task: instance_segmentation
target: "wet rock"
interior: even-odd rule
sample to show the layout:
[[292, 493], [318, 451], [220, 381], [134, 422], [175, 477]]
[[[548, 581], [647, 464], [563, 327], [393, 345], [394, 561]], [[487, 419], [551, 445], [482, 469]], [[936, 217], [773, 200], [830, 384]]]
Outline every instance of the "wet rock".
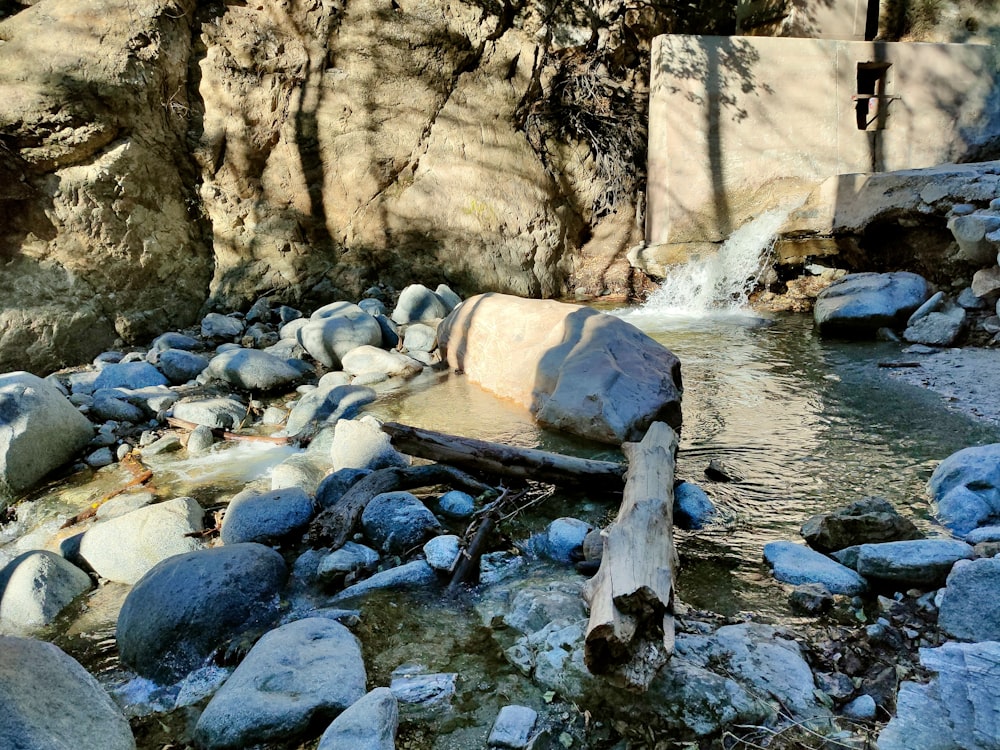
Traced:
[[699, 530], [709, 523], [716, 514], [716, 508], [704, 490], [694, 483], [686, 482], [679, 482], [674, 489], [673, 519], [676, 526], [686, 530]]
[[324, 477], [327, 467], [320, 464], [314, 456], [304, 453], [297, 453], [286, 459], [272, 469], [271, 476], [271, 489], [276, 490], [297, 487], [309, 495], [315, 494], [318, 486]]
[[764, 548], [764, 559], [771, 566], [775, 578], [786, 583], [796, 584], [815, 583], [824, 586], [830, 593], [852, 595], [864, 592], [868, 588], [865, 580], [856, 572], [816, 551], [801, 545], [786, 541], [770, 542]]
[[401, 711], [410, 719], [436, 717], [451, 707], [451, 703], [455, 695], [458, 675], [454, 673], [429, 673], [424, 666], [414, 664], [403, 664], [392, 672], [390, 690], [398, 702]]
[[320, 422], [334, 423], [342, 419], [352, 419], [362, 407], [375, 401], [376, 393], [371, 389], [363, 386], [343, 385], [329, 385], [325, 388], [322, 380], [319, 387], [300, 398], [288, 416], [285, 433], [292, 436], [308, 433]]
[[318, 580], [327, 583], [339, 581], [346, 575], [359, 570], [372, 569], [377, 565], [380, 559], [378, 552], [366, 546], [349, 541], [340, 548], [322, 557], [318, 562], [316, 574]]
[[553, 622], [574, 622], [587, 617], [582, 598], [582, 584], [558, 582], [524, 586], [514, 594], [506, 613], [502, 618], [505, 625], [523, 634], [528, 635], [538, 632]]
[[[181, 439], [176, 433], [167, 433], [145, 446], [142, 452], [148, 456], [158, 455], [175, 452], [181, 450], [183, 446]], [[199, 427], [204, 427], [200, 424]]]
[[813, 516], [802, 526], [801, 533], [809, 546], [821, 552], [834, 552], [853, 545], [917, 539], [923, 536], [910, 520], [902, 517], [888, 501], [879, 497], [866, 497], [834, 511]]
[[166, 349], [158, 356], [158, 367], [172, 384], [183, 384], [195, 379], [209, 365], [209, 361], [204, 357], [189, 351], [178, 349]]
[[343, 370], [361, 379], [371, 375], [383, 375], [387, 377], [410, 377], [422, 371], [424, 365], [414, 359], [397, 351], [387, 351], [376, 346], [360, 346], [343, 355], [342, 362]]
[[127, 721], [120, 710], [96, 680], [74, 659], [52, 644], [31, 639], [0, 636], [0, 747], [16, 750], [43, 750], [68, 748], [100, 748], [104, 750], [135, 750], [136, 744]]
[[316, 501], [320, 508], [325, 509], [334, 506], [356, 482], [371, 473], [369, 469], [343, 468], [325, 477], [318, 487], [316, 493]]
[[354, 703], [336, 718], [322, 735], [317, 750], [395, 750], [395, 737], [399, 721], [398, 703], [390, 688], [381, 687], [375, 689]]
[[174, 682], [201, 665], [217, 649], [248, 631], [270, 625], [278, 619], [277, 596], [285, 581], [287, 570], [281, 555], [264, 545], [248, 543], [201, 550], [171, 557], [158, 564], [137, 582], [126, 598], [119, 615], [116, 632], [122, 662], [142, 676], [164, 683]]
[[201, 542], [187, 535], [202, 530], [204, 513], [198, 502], [187, 496], [148, 506], [94, 525], [82, 537], [79, 554], [102, 578], [132, 585], [158, 563], [172, 556], [191, 552], [200, 548]]
[[366, 675], [359, 642], [343, 625], [326, 618], [305, 618], [282, 626], [264, 635], [254, 646], [204, 710], [195, 728], [195, 740], [201, 748], [237, 749], [260, 743], [283, 742], [303, 738], [311, 726], [331, 720], [362, 697], [366, 691]]
[[389, 436], [381, 430], [378, 422], [370, 417], [364, 417], [358, 420], [339, 420], [334, 429], [334, 439], [331, 451], [332, 462], [334, 470], [349, 468], [374, 470], [399, 466], [409, 466], [409, 459], [392, 447]]
[[919, 275], [908, 272], [860, 273], [848, 275], [830, 285], [818, 295], [814, 308], [814, 319], [821, 335], [852, 338], [871, 338], [880, 327], [901, 328], [909, 317], [931, 294], [927, 281]]
[[288, 386], [302, 377], [301, 371], [291, 365], [286, 361], [256, 349], [237, 349], [224, 352], [215, 356], [208, 365], [208, 373], [211, 377], [221, 380], [243, 390], [268, 391]]
[[458, 557], [460, 550], [460, 538], [455, 535], [441, 535], [431, 539], [422, 547], [427, 563], [436, 570], [447, 572], [451, 571]]
[[119, 495], [101, 504], [96, 511], [96, 517], [98, 521], [106, 521], [124, 515], [140, 508], [148, 506], [154, 502], [155, 496], [149, 492], [137, 492]]
[[940, 601], [939, 626], [952, 637], [967, 641], [1000, 641], [1000, 597], [996, 596], [1000, 588], [1000, 559], [993, 558], [957, 562], [948, 576]]
[[412, 284], [403, 289], [399, 296], [396, 306], [391, 316], [392, 320], [400, 324], [404, 324], [435, 320], [443, 318], [449, 313], [447, 305], [437, 294], [421, 284]]
[[439, 346], [451, 368], [464, 371], [468, 379], [495, 394], [529, 408], [539, 423], [613, 445], [640, 438], [653, 420], [661, 420], [678, 429], [681, 422], [680, 398], [681, 394], [680, 362], [671, 352], [623, 320], [592, 309], [545, 300], [531, 300], [498, 294], [487, 294], [468, 299], [448, 316], [438, 329]]
[[538, 716], [536, 711], [526, 706], [508, 705], [501, 708], [488, 736], [487, 743], [488, 747], [518, 750], [528, 747]]
[[246, 405], [232, 398], [218, 398], [196, 399], [178, 401], [173, 407], [173, 414], [176, 418], [204, 425], [211, 428], [220, 428], [226, 430], [237, 429], [242, 423], [247, 414], [247, 409]]
[[218, 313], [208, 313], [201, 322], [201, 335], [207, 339], [223, 339], [231, 341], [240, 336], [244, 329], [244, 321], [238, 318]]
[[380, 572], [361, 582], [348, 587], [333, 597], [332, 601], [337, 602], [348, 600], [366, 595], [376, 590], [416, 588], [425, 587], [437, 581], [437, 576], [432, 568], [423, 560], [415, 560], [403, 565]]
[[942, 585], [955, 562], [974, 557], [973, 547], [958, 540], [934, 539], [925, 539], [861, 545], [858, 552], [857, 571], [865, 577], [900, 585], [913, 585], [928, 588]]
[[448, 518], [460, 520], [471, 518], [475, 510], [475, 501], [472, 496], [459, 490], [452, 490], [441, 495], [438, 499], [437, 504], [438, 512]]
[[319, 309], [311, 317], [296, 333], [296, 338], [311, 356], [329, 368], [339, 368], [343, 357], [356, 347], [365, 345], [378, 346], [382, 339], [381, 329], [376, 321], [355, 304], [344, 302], [337, 302]]
[[361, 521], [366, 537], [372, 541], [377, 548], [390, 554], [402, 554], [411, 549], [420, 545], [429, 537], [439, 532], [441, 527], [433, 513], [415, 496], [407, 492], [390, 492], [377, 495], [368, 502], [361, 516]]
[[928, 484], [928, 492], [937, 503], [938, 517], [942, 524], [959, 536], [964, 536], [980, 525], [984, 525], [993, 520], [1000, 520], [1000, 443], [967, 448], [950, 455], [937, 466]]
[[928, 683], [902, 682], [898, 693], [896, 714], [878, 737], [878, 747], [882, 750], [952, 750], [959, 748], [970, 750], [991, 750], [996, 747], [996, 738], [1000, 736], [1000, 718], [996, 709], [1000, 701], [1000, 642], [989, 641], [980, 643], [946, 643], [938, 648], [920, 649], [920, 661], [924, 667], [936, 673]]
[[15, 372], [0, 375], [0, 504], [30, 488], [47, 474], [71, 459], [88, 444], [94, 434], [93, 426], [55, 387], [40, 378], [25, 372]]
[[554, 560], [566, 563], [571, 562], [576, 555], [581, 553], [584, 539], [593, 528], [590, 524], [575, 518], [564, 517], [552, 521], [546, 529], [544, 546], [546, 554]]
[[312, 498], [297, 486], [262, 493], [252, 490], [245, 490], [234, 496], [227, 507], [220, 531], [221, 541], [227, 545], [249, 542], [272, 543], [304, 528], [310, 521], [314, 513]]
[[187, 439], [186, 448], [190, 454], [195, 455], [206, 452], [215, 444], [215, 438], [210, 427], [199, 424], [189, 434]]
[[94, 391], [104, 388], [115, 388], [138, 389], [150, 386], [162, 386], [169, 385], [168, 379], [154, 366], [146, 362], [131, 362], [108, 365], [102, 369], [94, 382]]
[[53, 552], [41, 550], [33, 550], [16, 557], [0, 570], [0, 632], [17, 633], [26, 633], [49, 624], [78, 596], [92, 587], [91, 579], [85, 572]]

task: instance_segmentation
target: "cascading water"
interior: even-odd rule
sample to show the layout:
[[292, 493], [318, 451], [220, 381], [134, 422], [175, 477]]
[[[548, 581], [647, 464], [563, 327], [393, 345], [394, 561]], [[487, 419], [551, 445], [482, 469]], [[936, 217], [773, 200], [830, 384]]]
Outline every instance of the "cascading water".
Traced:
[[790, 214], [800, 203], [767, 210], [733, 232], [716, 253], [708, 257], [697, 257], [675, 268], [643, 305], [628, 312], [627, 317], [703, 317], [711, 315], [738, 313], [747, 307], [749, 293], [754, 289], [767, 266], [774, 244], [776, 233]]

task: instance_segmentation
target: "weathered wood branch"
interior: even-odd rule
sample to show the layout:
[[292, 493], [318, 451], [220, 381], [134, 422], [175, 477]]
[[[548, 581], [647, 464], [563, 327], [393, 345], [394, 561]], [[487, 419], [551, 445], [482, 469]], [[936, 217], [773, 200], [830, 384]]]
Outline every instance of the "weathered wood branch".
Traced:
[[533, 449], [520, 448], [497, 443], [453, 435], [396, 423], [388, 422], [381, 427], [390, 437], [394, 446], [403, 453], [444, 463], [466, 470], [510, 478], [527, 479], [559, 485], [579, 485], [620, 488], [625, 469], [624, 464], [579, 458]]
[[348, 541], [369, 501], [379, 494], [399, 490], [407, 490], [441, 484], [458, 487], [470, 492], [479, 494], [493, 489], [461, 471], [447, 466], [427, 465], [411, 467], [389, 468], [375, 471], [359, 480], [332, 506], [322, 511], [312, 522], [306, 536], [307, 543], [314, 547], [329, 546], [336, 549]]
[[603, 554], [598, 572], [587, 584], [585, 594], [591, 608], [585, 644], [585, 661], [591, 673], [607, 675], [614, 681], [632, 690], [643, 691], [673, 652], [674, 625], [672, 611], [673, 583], [677, 560], [673, 539], [673, 491], [677, 441], [677, 434], [665, 423], [655, 422], [650, 427], [642, 441], [622, 445], [629, 463], [622, 503], [617, 519], [603, 533]]

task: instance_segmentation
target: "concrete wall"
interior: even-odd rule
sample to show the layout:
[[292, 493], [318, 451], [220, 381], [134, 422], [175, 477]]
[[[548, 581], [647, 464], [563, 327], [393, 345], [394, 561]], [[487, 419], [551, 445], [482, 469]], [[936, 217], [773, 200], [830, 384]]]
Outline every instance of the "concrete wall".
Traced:
[[[918, 168], [958, 160], [989, 136], [1000, 134], [1000, 101], [998, 97], [996, 52], [988, 46], [885, 43], [762, 37], [707, 37], [672, 35], [658, 37], [653, 48], [649, 138], [649, 173], [646, 236], [647, 245], [673, 245], [689, 251], [722, 240], [753, 216], [786, 200], [803, 198], [824, 179], [840, 174]], [[880, 99], [863, 100], [868, 129], [858, 129], [858, 63], [886, 66]]]

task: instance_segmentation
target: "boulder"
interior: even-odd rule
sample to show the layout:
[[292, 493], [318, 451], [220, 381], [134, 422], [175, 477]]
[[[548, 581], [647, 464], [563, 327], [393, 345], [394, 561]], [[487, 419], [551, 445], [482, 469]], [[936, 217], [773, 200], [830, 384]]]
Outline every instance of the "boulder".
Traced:
[[697, 530], [702, 528], [712, 520], [717, 513], [715, 506], [703, 489], [694, 483], [683, 481], [675, 485], [674, 492], [673, 519], [676, 527], [686, 530]]
[[285, 361], [265, 352], [254, 349], [235, 349], [218, 354], [209, 363], [208, 372], [212, 377], [226, 382], [239, 389], [265, 392], [285, 387], [302, 378], [302, 372]]
[[91, 579], [85, 572], [55, 553], [42, 550], [27, 551], [16, 557], [0, 570], [0, 632], [25, 633], [45, 626], [52, 622], [60, 612], [78, 596], [92, 587]]
[[590, 524], [579, 519], [568, 517], [554, 519], [546, 528], [544, 543], [545, 553], [554, 560], [565, 563], [572, 562], [574, 554], [581, 552], [584, 539], [593, 528]]
[[492, 727], [487, 740], [487, 746], [493, 748], [503, 748], [511, 750], [520, 750], [528, 746], [532, 736], [538, 716], [536, 711], [527, 706], [507, 705], [502, 707]]
[[950, 346], [957, 341], [966, 328], [967, 318], [965, 310], [957, 304], [947, 304], [942, 310], [931, 312], [912, 323], [905, 329], [902, 335], [904, 340], [911, 343], [942, 347]]
[[441, 528], [435, 516], [421, 501], [409, 492], [400, 491], [378, 494], [365, 505], [361, 520], [365, 535], [382, 551], [391, 554], [403, 554], [408, 550], [421, 544], [429, 537], [438, 532]]
[[380, 557], [376, 551], [366, 546], [349, 541], [339, 548], [322, 557], [318, 562], [316, 570], [316, 578], [323, 582], [333, 582], [343, 578], [347, 574], [360, 570], [373, 569], [378, 564]]
[[328, 368], [339, 368], [343, 357], [352, 350], [363, 345], [378, 346], [382, 340], [382, 331], [378, 323], [358, 306], [350, 303], [334, 303], [334, 305], [318, 309], [311, 317], [296, 333], [296, 339], [311, 356]]
[[118, 617], [116, 633], [122, 662], [142, 676], [164, 683], [173, 683], [201, 665], [216, 650], [247, 632], [273, 624], [278, 616], [278, 596], [288, 572], [280, 553], [260, 544], [246, 543], [201, 550], [171, 557], [158, 564], [137, 582], [126, 598]]
[[428, 564], [434, 569], [449, 574], [454, 568], [460, 552], [460, 538], [452, 533], [431, 538], [423, 547], [423, 553]]
[[821, 552], [832, 552], [859, 544], [918, 539], [923, 536], [910, 520], [902, 517], [888, 501], [879, 497], [866, 497], [834, 511], [813, 516], [801, 527], [801, 533], [809, 546]]
[[437, 508], [439, 513], [447, 518], [461, 520], [466, 519], [471, 517], [475, 511], [475, 499], [467, 493], [457, 490], [451, 490], [441, 495], [437, 501]]
[[337, 503], [348, 489], [365, 476], [371, 473], [368, 469], [345, 468], [333, 472], [323, 479], [316, 491], [316, 500], [319, 506], [324, 509], [331, 507]]
[[47, 474], [71, 459], [88, 444], [94, 434], [93, 426], [54, 386], [34, 375], [24, 372], [0, 374], [0, 504], [29, 489]]
[[944, 459], [934, 471], [928, 483], [928, 493], [937, 504], [939, 520], [957, 535], [963, 536], [979, 525], [984, 525], [993, 519], [1000, 519], [1000, 442], [962, 449]]
[[532, 300], [491, 293], [467, 299], [439, 327], [439, 346], [451, 368], [463, 371], [470, 380], [487, 390], [529, 409], [541, 424], [599, 441], [616, 444], [640, 439], [651, 422], [660, 419], [678, 430], [681, 423], [681, 395], [680, 362], [671, 352], [625, 321], [589, 308], [546, 300]]
[[198, 721], [194, 735], [196, 743], [202, 748], [240, 750], [252, 745], [304, 739], [311, 727], [326, 724], [366, 694], [366, 674], [359, 642], [347, 628], [332, 620], [314, 617], [295, 621], [267, 633], [256, 643], [233, 673], [208, 704]]
[[154, 351], [163, 352], [169, 350], [176, 350], [191, 351], [201, 348], [201, 342], [196, 338], [176, 332], [168, 332], [160, 335], [155, 338], [150, 345], [150, 351]]
[[204, 512], [196, 500], [188, 496], [144, 507], [94, 525], [84, 533], [80, 546], [80, 555], [103, 578], [120, 583], [133, 584], [158, 563], [171, 557], [200, 549], [203, 543], [189, 535], [202, 530]]
[[177, 418], [212, 428], [220, 428], [226, 430], [238, 429], [247, 415], [247, 409], [246, 405], [232, 398], [220, 397], [218, 398], [198, 398], [179, 401], [173, 405], [173, 416]]
[[389, 590], [419, 588], [425, 587], [437, 581], [437, 576], [434, 570], [423, 560], [415, 560], [393, 568], [382, 571], [356, 584], [351, 585], [334, 596], [331, 601], [340, 602], [364, 596], [376, 590]]
[[126, 422], [134, 424], [139, 424], [147, 418], [143, 409], [134, 405], [120, 395], [120, 391], [116, 389], [102, 389], [95, 392], [90, 407], [90, 413], [93, 418], [104, 421]]
[[940, 598], [938, 623], [942, 630], [954, 638], [966, 641], [1000, 641], [1000, 597], [996, 596], [1000, 588], [1000, 558], [987, 558], [956, 562], [947, 578], [946, 585]]
[[300, 398], [288, 416], [286, 424], [287, 435], [294, 436], [314, 429], [316, 423], [327, 421], [332, 423], [342, 419], [352, 419], [362, 407], [375, 401], [376, 393], [370, 388], [362, 386], [336, 385], [325, 387], [321, 384], [315, 390], [311, 391]]
[[421, 664], [408, 663], [394, 669], [391, 676], [390, 690], [398, 702], [404, 717], [410, 720], [423, 720], [438, 719], [449, 711], [457, 690], [458, 673], [439, 673], [431, 672]]
[[404, 337], [404, 348], [409, 351], [414, 352], [431, 352], [436, 348], [437, 342], [437, 336], [436, 327], [420, 323], [414, 323], [406, 326]]
[[906, 323], [909, 317], [932, 294], [929, 285], [923, 277], [909, 272], [892, 272], [888, 273], [866, 273], [850, 274], [835, 282], [822, 291], [817, 297], [814, 309], [814, 319], [821, 335], [851, 338], [873, 338], [879, 328], [900, 328]]
[[201, 320], [201, 335], [207, 339], [223, 339], [232, 341], [241, 335], [245, 326], [244, 321], [238, 318], [218, 313], [209, 313]]
[[106, 365], [100, 372], [94, 383], [94, 391], [104, 388], [124, 388], [132, 390], [152, 386], [169, 385], [169, 381], [158, 368], [144, 361], [138, 361]]
[[385, 686], [373, 690], [354, 703], [336, 718], [322, 735], [317, 750], [396, 750], [395, 737], [399, 721], [398, 703], [391, 690]]
[[136, 746], [129, 724], [118, 707], [97, 681], [78, 662], [51, 643], [23, 638], [0, 636], [0, 747], [16, 750], [69, 750], [73, 748], [100, 748], [104, 750], [135, 750]]
[[837, 594], [854, 595], [864, 592], [867, 588], [865, 580], [856, 572], [820, 553], [801, 545], [786, 541], [778, 541], [766, 544], [764, 548], [764, 559], [771, 566], [775, 578], [786, 583], [795, 584], [816, 583], [822, 585], [831, 593]]
[[900, 586], [909, 585], [933, 588], [943, 584], [956, 561], [974, 558], [974, 549], [964, 542], [950, 539], [924, 539], [861, 545], [858, 550], [857, 571], [863, 576]]
[[366, 376], [372, 374], [383, 374], [389, 377], [410, 377], [422, 371], [423, 365], [415, 359], [397, 351], [387, 351], [376, 346], [365, 345], [353, 349], [342, 358], [342, 364], [344, 371], [356, 376]]
[[323, 479], [328, 467], [319, 463], [314, 455], [303, 453], [296, 453], [275, 466], [271, 472], [271, 490], [278, 490], [292, 488], [299, 488], [308, 495], [314, 495], [318, 486]]
[[447, 313], [449, 313], [462, 302], [462, 298], [446, 284], [442, 283], [436, 287], [435, 292], [437, 296], [445, 305]]
[[377, 421], [370, 417], [364, 417], [358, 420], [341, 420], [336, 423], [331, 451], [332, 464], [335, 472], [346, 468], [374, 470], [409, 465], [409, 459], [394, 448], [387, 434], [382, 431]]
[[297, 486], [261, 493], [252, 489], [244, 490], [231, 499], [222, 522], [220, 536], [223, 544], [229, 545], [251, 542], [271, 543], [278, 541], [292, 533], [302, 529], [308, 524], [314, 513], [313, 499]]
[[403, 289], [391, 316], [392, 320], [399, 324], [405, 324], [437, 320], [445, 317], [449, 312], [447, 304], [437, 294], [421, 284], [412, 284]]
[[937, 648], [920, 649], [920, 663], [934, 674], [928, 683], [905, 681], [900, 686], [896, 702], [896, 714], [878, 736], [878, 750], [994, 750], [1000, 735], [1000, 716], [997, 711], [1000, 699], [1000, 642], [990, 641], [979, 643], [960, 643], [948, 642]]
[[193, 352], [180, 349], [166, 349], [159, 354], [158, 361], [159, 368], [172, 384], [182, 384], [195, 379], [210, 363], [206, 358]]

